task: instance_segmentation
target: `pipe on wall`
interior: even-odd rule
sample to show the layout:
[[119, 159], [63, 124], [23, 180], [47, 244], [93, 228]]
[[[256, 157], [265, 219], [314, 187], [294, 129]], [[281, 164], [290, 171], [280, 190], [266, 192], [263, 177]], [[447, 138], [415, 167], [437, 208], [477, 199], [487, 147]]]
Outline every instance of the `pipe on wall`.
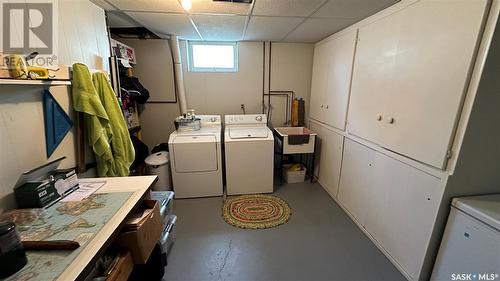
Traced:
[[171, 35], [169, 41], [170, 46], [173, 55], [174, 71], [178, 96], [179, 105], [180, 109], [180, 113], [183, 114], [187, 113], [187, 105], [185, 92], [183, 75], [182, 66], [181, 55], [179, 41], [178, 37], [175, 35]]

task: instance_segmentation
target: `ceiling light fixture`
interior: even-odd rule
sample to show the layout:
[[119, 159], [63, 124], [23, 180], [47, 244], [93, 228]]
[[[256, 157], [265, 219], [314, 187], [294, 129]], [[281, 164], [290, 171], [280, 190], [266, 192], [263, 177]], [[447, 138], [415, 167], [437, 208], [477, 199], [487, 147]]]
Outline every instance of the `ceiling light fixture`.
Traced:
[[188, 11], [192, 8], [192, 4], [191, 0], [181, 0], [181, 6], [182, 6], [184, 10]]

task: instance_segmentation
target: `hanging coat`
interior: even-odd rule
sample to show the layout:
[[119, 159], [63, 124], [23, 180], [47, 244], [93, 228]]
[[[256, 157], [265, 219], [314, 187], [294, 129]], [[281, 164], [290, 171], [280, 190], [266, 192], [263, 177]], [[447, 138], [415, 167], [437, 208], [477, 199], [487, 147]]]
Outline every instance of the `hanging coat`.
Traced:
[[110, 144], [114, 160], [112, 166], [108, 171], [107, 176], [129, 176], [129, 169], [135, 158], [135, 151], [122, 113], [115, 94], [105, 74], [103, 73], [94, 73], [92, 77], [94, 87], [108, 116], [109, 124], [107, 128], [110, 139]]

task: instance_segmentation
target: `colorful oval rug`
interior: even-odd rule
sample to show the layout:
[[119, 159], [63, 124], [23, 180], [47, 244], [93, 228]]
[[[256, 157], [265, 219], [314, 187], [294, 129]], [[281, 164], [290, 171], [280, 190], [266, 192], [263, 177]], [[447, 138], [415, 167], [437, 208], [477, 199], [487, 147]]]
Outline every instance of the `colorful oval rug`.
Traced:
[[291, 210], [289, 206], [285, 201], [278, 197], [270, 195], [245, 195], [232, 198], [228, 198], [223, 205], [223, 215], [224, 219], [227, 223], [236, 227], [247, 229], [262, 229], [274, 227], [286, 223], [289, 219], [291, 215]]

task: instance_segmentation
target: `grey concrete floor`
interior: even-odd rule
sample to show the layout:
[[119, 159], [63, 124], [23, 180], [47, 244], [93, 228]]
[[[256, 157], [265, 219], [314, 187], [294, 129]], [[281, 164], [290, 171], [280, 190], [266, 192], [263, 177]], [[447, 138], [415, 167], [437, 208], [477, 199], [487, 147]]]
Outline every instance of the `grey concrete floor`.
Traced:
[[170, 254], [164, 280], [172, 281], [183, 280], [189, 281], [224, 280], [252, 281], [257, 280], [283, 281], [297, 280], [406, 280], [399, 272], [319, 185], [307, 182], [276, 187], [274, 194], [286, 200], [292, 209], [292, 216], [288, 223], [274, 228], [261, 230], [249, 230], [239, 229], [225, 223], [221, 215], [222, 198], [183, 199], [175, 201], [174, 212], [178, 217], [176, 228], [176, 241]]

